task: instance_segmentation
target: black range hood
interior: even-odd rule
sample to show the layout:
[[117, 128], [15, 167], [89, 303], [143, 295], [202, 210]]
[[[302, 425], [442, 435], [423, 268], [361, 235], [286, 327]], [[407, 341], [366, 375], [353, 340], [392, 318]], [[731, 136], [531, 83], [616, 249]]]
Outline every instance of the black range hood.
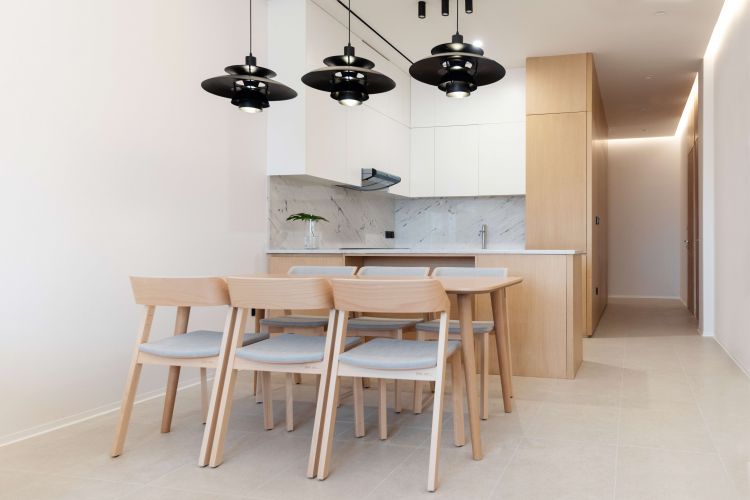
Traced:
[[340, 185], [340, 187], [360, 191], [373, 191], [382, 190], [401, 182], [401, 177], [379, 170], [362, 168], [362, 174], [361, 186], [347, 185]]

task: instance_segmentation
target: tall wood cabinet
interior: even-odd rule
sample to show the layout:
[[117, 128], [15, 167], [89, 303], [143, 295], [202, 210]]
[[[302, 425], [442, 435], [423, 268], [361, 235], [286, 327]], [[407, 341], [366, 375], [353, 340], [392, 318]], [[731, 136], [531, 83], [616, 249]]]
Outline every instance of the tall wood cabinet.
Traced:
[[526, 248], [531, 249], [573, 249], [586, 251], [586, 264], [583, 268], [585, 301], [585, 333], [590, 336], [595, 329], [607, 303], [607, 195], [608, 127], [600, 93], [592, 54], [574, 54], [557, 56], [528, 58], [526, 70], [526, 170]]

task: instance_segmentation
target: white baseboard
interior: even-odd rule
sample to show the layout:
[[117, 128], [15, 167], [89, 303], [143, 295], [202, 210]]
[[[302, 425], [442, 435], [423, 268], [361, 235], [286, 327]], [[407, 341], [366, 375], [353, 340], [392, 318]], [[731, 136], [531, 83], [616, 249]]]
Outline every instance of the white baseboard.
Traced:
[[[30, 428], [0, 437], [0, 447], [8, 445], [79, 423], [101, 416], [118, 411], [120, 409], [121, 401], [117, 401], [109, 404], [100, 406], [92, 409]], [[141, 394], [135, 402], [137, 404], [165, 396], [165, 389], [157, 389]], [[178, 391], [190, 388], [200, 384], [200, 378], [180, 385]], [[212, 377], [208, 377], [209, 383]]]
[[[713, 339], [724, 351], [727, 355], [743, 373], [746, 377], [750, 378], [750, 371], [741, 365], [736, 358], [734, 358], [724, 345], [713, 335], [710, 335]], [[709, 335], [704, 335], [707, 336]]]

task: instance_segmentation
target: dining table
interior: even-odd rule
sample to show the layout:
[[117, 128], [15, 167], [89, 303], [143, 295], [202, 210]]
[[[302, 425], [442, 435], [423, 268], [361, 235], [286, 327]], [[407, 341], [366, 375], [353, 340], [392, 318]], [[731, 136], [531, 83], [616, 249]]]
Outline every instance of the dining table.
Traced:
[[[473, 300], [476, 295], [489, 294], [491, 301], [502, 393], [505, 413], [512, 413], [512, 375], [510, 338], [507, 299], [507, 289], [523, 282], [521, 277], [461, 276], [433, 276], [423, 279], [435, 279], [441, 283], [447, 294], [456, 296], [460, 329], [462, 360], [465, 373], [466, 392], [473, 460], [482, 460], [483, 454], [481, 438], [479, 392], [476, 376], [475, 346], [473, 328]], [[390, 277], [360, 277], [354, 276], [307, 276], [331, 279], [367, 279], [377, 280], [414, 279], [394, 276]], [[265, 317], [266, 310], [257, 310], [255, 316], [256, 331], [259, 331], [260, 320]], [[290, 278], [289, 274], [259, 274], [251, 277], [263, 277]]]

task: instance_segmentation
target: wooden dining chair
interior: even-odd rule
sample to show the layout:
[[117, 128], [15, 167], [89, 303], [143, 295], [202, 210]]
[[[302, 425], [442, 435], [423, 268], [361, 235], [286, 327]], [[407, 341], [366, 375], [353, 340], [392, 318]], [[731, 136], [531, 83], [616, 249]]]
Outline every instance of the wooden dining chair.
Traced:
[[[218, 401], [219, 411], [209, 411], [209, 421], [216, 415], [216, 431], [210, 461], [211, 468], [220, 465], [223, 459], [223, 450], [237, 375], [240, 370], [253, 370], [260, 373], [264, 396], [263, 401], [264, 427], [268, 430], [273, 428], [273, 401], [271, 389], [271, 372], [286, 373], [286, 423], [288, 432], [293, 430], [293, 417], [291, 401], [292, 377], [294, 373], [319, 375], [320, 379], [308, 468], [308, 477], [316, 477], [321, 424], [327, 399], [328, 377], [334, 333], [336, 312], [333, 306], [331, 287], [327, 279], [317, 277], [251, 278], [227, 278], [232, 307], [237, 309], [237, 319], [228, 356], [226, 377], [220, 398], [211, 399], [212, 404]], [[239, 340], [239, 332], [243, 331], [250, 308], [274, 309], [315, 310], [325, 309], [329, 311], [327, 335], [323, 336], [314, 336], [286, 333], [243, 348]], [[347, 348], [360, 344], [360, 338], [348, 338], [341, 344]], [[362, 387], [361, 382], [355, 385], [355, 401], [362, 401]], [[363, 420], [362, 409], [355, 405], [356, 420]]]
[[[293, 310], [285, 309], [283, 315], [264, 318], [259, 323], [262, 332], [271, 334], [293, 332], [299, 334], [323, 335], [328, 325], [328, 315], [305, 315], [293, 314]], [[353, 276], [357, 270], [357, 266], [292, 266], [286, 273], [291, 276]], [[293, 374], [294, 382], [298, 385], [301, 381], [300, 374]], [[257, 375], [254, 375], [253, 393], [256, 392]], [[262, 402], [260, 396], [257, 401]]]
[[[494, 321], [472, 321], [472, 327], [474, 335], [480, 337], [480, 341], [474, 344], [479, 346], [480, 374], [480, 415], [483, 420], [489, 419], [489, 376], [490, 354], [490, 334], [494, 332]], [[432, 275], [436, 277], [445, 276], [476, 277], [491, 277], [504, 278], [508, 276], [508, 268], [479, 268], [457, 267], [438, 267], [433, 270]], [[439, 322], [435, 320], [416, 324], [417, 340], [435, 340], [438, 336]], [[413, 407], [415, 413], [421, 413], [423, 405], [423, 385], [420, 381], [415, 386]], [[461, 340], [459, 320], [450, 320], [449, 325], [449, 340]]]
[[[463, 393], [460, 342], [448, 341], [448, 322], [450, 302], [440, 282], [429, 279], [391, 280], [334, 280], [332, 282], [337, 318], [336, 333], [322, 436], [318, 477], [321, 481], [329, 475], [335, 423], [337, 410], [334, 397], [339, 387], [341, 377], [434, 381], [436, 386], [433, 411], [427, 487], [429, 491], [435, 491], [438, 484], [438, 468], [441, 439], [444, 383], [446, 362], [450, 360], [452, 367], [454, 414], [454, 443], [458, 446], [465, 444], [463, 413]], [[438, 313], [439, 318], [438, 342], [423, 342], [412, 340], [378, 338], [345, 351], [343, 349], [349, 322], [348, 312], [364, 310], [375, 313], [401, 312], [406, 313]]]
[[[395, 318], [364, 316], [349, 318], [348, 327], [350, 333], [366, 339], [378, 338], [402, 339], [404, 330], [411, 329], [426, 318]], [[363, 266], [357, 273], [357, 277], [367, 277], [371, 278], [384, 277], [418, 278], [428, 276], [430, 267], [382, 266]], [[383, 414], [386, 410], [386, 404], [387, 388], [385, 380], [378, 380], [379, 398], [379, 411]], [[399, 414], [402, 410], [401, 393], [401, 385], [398, 380], [394, 380], [394, 411]], [[361, 312], [373, 312], [365, 309]]]
[[[144, 317], [138, 334], [122, 401], [119, 418], [111, 454], [114, 458], [122, 453], [143, 364], [169, 366], [169, 372], [161, 428], [162, 434], [170, 431], [181, 367], [199, 367], [201, 376], [202, 418], [206, 422], [209, 405], [206, 378], [206, 369], [216, 369], [214, 385], [222, 383], [225, 371], [219, 364], [219, 356], [226, 343], [222, 343], [234, 326], [235, 316], [231, 308], [227, 308], [227, 316], [223, 331], [187, 330], [191, 309], [195, 307], [229, 306], [229, 297], [226, 283], [222, 278], [208, 277], [185, 278], [131, 277], [131, 284], [136, 303], [145, 306]], [[154, 340], [149, 340], [156, 308], [162, 306], [177, 307], [173, 336]], [[268, 335], [256, 334], [244, 334], [239, 337], [244, 346], [265, 339]], [[212, 436], [212, 428], [208, 426], [205, 431]]]

